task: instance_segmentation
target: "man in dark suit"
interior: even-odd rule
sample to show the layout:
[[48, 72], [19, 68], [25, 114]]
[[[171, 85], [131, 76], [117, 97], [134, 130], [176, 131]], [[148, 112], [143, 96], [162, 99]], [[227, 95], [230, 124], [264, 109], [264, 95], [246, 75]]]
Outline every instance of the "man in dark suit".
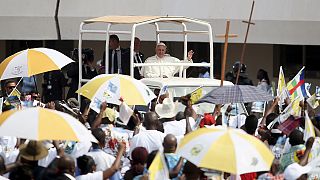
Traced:
[[[144, 63], [145, 59], [144, 61], [144, 54], [140, 52], [141, 42], [139, 38], [135, 37], [134, 46], [134, 63]], [[135, 67], [134, 70], [134, 78], [139, 80], [139, 79], [143, 78], [142, 75], [142, 73], [141, 68], [143, 67]]]
[[130, 75], [130, 60], [129, 62], [130, 57], [130, 53], [128, 49], [124, 49], [120, 47], [120, 43], [119, 39], [117, 35], [110, 35], [109, 42], [109, 48], [110, 46], [109, 53], [109, 74], [121, 74]]

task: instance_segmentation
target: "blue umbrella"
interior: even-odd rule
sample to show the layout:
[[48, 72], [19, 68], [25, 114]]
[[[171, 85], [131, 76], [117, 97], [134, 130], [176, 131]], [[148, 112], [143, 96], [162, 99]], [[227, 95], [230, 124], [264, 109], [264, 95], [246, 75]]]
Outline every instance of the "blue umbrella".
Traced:
[[257, 86], [243, 85], [235, 85], [233, 86], [225, 86], [219, 87], [211, 91], [196, 102], [195, 104], [204, 103], [220, 104], [237, 103], [245, 103], [263, 101], [269, 101], [273, 99], [273, 96], [272, 96], [263, 90], [256, 87]]

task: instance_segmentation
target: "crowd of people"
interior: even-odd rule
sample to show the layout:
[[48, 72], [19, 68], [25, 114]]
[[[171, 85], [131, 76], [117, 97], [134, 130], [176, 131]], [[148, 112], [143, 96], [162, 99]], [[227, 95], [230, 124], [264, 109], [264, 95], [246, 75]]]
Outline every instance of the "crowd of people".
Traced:
[[[157, 98], [151, 102], [150, 109], [143, 113], [135, 110], [126, 125], [119, 116], [119, 106], [103, 102], [98, 113], [89, 108], [90, 101], [86, 99], [80, 102], [75, 99], [79, 74], [77, 62], [68, 67], [67, 76], [72, 79], [66, 102], [62, 96], [63, 92], [58, 91], [56, 87], [63, 87], [68, 84], [64, 76], [60, 71], [48, 72], [44, 74], [44, 97], [39, 94], [31, 83], [34, 79], [24, 79], [25, 87], [19, 99], [10, 99], [17, 87], [17, 83], [11, 79], [5, 82], [3, 93], [4, 101], [2, 111], [6, 111], [19, 106], [28, 107], [31, 100], [33, 106], [41, 106], [70, 114], [79, 120], [92, 134], [96, 138], [97, 142], [51, 141], [37, 141], [5, 136], [0, 138], [0, 178], [19, 179], [77, 179], [81, 180], [90, 179], [149, 179], [149, 168], [157, 153], [162, 153], [165, 159], [165, 163], [169, 171], [168, 179], [203, 179], [218, 178], [208, 176], [205, 169], [197, 166], [175, 153], [179, 143], [185, 135], [200, 128], [210, 128], [214, 126], [227, 126], [241, 129], [260, 140], [268, 147], [275, 157], [269, 171], [240, 174], [232, 174], [225, 172], [220, 172], [219, 178], [229, 179], [241, 179], [245, 180], [254, 179], [319, 179], [320, 171], [311, 166], [310, 162], [317, 161], [320, 153], [320, 124], [314, 108], [304, 101], [301, 101], [300, 106], [303, 111], [299, 117], [291, 115], [288, 119], [300, 119], [297, 126], [288, 125], [283, 129], [283, 122], [278, 120], [281, 115], [280, 109], [284, 109], [290, 105], [289, 99], [281, 103], [278, 96], [271, 102], [256, 102], [252, 104], [248, 114], [229, 113], [233, 110], [231, 104], [225, 112], [221, 111], [222, 104], [216, 104], [213, 110], [204, 114], [197, 114], [188, 95], [181, 97], [180, 101], [185, 107], [184, 111], [177, 111], [178, 102], [173, 102], [168, 93], [159, 94]], [[119, 38], [115, 35], [110, 35], [109, 72], [116, 73], [129, 74], [130, 61], [123, 61], [130, 56], [127, 50], [120, 47]], [[166, 54], [166, 46], [163, 42], [156, 45], [156, 55], [144, 60], [144, 56], [139, 50], [140, 40], [135, 38], [135, 62], [139, 63], [186, 62], [192, 62], [193, 51], [189, 51], [187, 60], [182, 61]], [[145, 66], [135, 68], [135, 75], [137, 79], [144, 77], [171, 77], [180, 70], [180, 67], [167, 66], [169, 67]], [[94, 54], [92, 49], [84, 49], [82, 59], [84, 63], [82, 68], [83, 78], [90, 79], [104, 71], [105, 58], [100, 62], [101, 68], [97, 70], [93, 64]], [[236, 72], [240, 70], [239, 84], [253, 85], [252, 81], [247, 77], [245, 65], [236, 61], [231, 72], [227, 73], [226, 80], [236, 83]], [[258, 87], [267, 93], [274, 94], [272, 90], [267, 72], [261, 68], [257, 73]], [[315, 137], [306, 137], [305, 127], [306, 115], [306, 111], [313, 124]], [[228, 122], [233, 119], [241, 117], [236, 126]], [[77, 51], [73, 52], [74, 59], [77, 60]]]

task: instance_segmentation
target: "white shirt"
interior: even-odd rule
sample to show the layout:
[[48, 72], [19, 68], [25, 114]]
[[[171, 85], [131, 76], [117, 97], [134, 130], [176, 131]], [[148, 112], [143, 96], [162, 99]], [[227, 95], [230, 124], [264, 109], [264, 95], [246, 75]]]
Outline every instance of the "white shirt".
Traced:
[[[173, 77], [175, 73], [176, 73], [179, 71], [180, 67], [176, 66], [144, 66], [141, 70], [145, 78], [151, 78], [165, 76], [169, 77]], [[154, 56], [152, 56], [146, 59], [145, 63], [170, 63], [189, 62], [193, 62], [191, 61], [185, 60], [181, 61], [177, 58], [173, 57], [169, 55], [166, 55], [162, 58], [161, 58], [156, 55]]]
[[[165, 122], [163, 123], [164, 133], [167, 134], [172, 134], [176, 136], [184, 136], [186, 128], [186, 119], [183, 119], [179, 121], [173, 121]], [[193, 127], [195, 123], [195, 121], [194, 119], [190, 117], [189, 120], [190, 126]]]
[[94, 160], [97, 166], [96, 165], [96, 170], [99, 171], [103, 171], [111, 167], [114, 161], [115, 161], [115, 157], [111, 156], [113, 155], [108, 154], [100, 149], [96, 149], [92, 151], [86, 154], [86, 155], [91, 156]]
[[[112, 57], [111, 65], [112, 69], [111, 67], [111, 74], [114, 74], [112, 73], [117, 74], [122, 72], [113, 72], [114, 68], [114, 56], [117, 56], [117, 63], [118, 71], [122, 70], [121, 69], [121, 50], [120, 45], [116, 50], [112, 50], [112, 54], [111, 59]], [[116, 53], [118, 54], [115, 54]]]
[[165, 136], [165, 134], [159, 131], [155, 130], [144, 130], [146, 131], [141, 131], [131, 139], [130, 146], [130, 150], [129, 154], [131, 157], [131, 152], [137, 147], [144, 147], [147, 149], [148, 153], [152, 152], [152, 151], [160, 149], [162, 147], [162, 143]]
[[97, 171], [97, 172], [85, 174], [86, 175], [81, 175], [76, 177], [76, 180], [102, 180], [103, 178], [103, 172], [101, 171]]
[[38, 165], [43, 167], [47, 167], [52, 161], [54, 159], [57, 157], [57, 152], [56, 148], [52, 148], [48, 149], [48, 154], [47, 156], [43, 158], [38, 161]]

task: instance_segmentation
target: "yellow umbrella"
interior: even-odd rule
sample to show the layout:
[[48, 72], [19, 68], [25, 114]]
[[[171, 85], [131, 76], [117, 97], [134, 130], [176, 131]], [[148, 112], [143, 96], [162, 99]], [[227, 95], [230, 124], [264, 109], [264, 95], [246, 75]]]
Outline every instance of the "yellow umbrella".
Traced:
[[96, 77], [92, 79], [79, 89], [76, 92], [88, 98], [94, 102], [101, 102], [106, 101], [109, 103], [120, 104], [119, 99], [121, 96], [125, 102], [129, 105], [146, 105], [152, 100], [156, 97], [152, 91], [144, 84], [140, 81], [126, 75], [114, 74], [103, 74]]
[[61, 68], [70, 63], [74, 61], [58, 51], [52, 49], [44, 48], [35, 48], [31, 49], [27, 49], [16, 53], [5, 59], [0, 65], [0, 80], [19, 77], [27, 77], [49, 71], [61, 69]]
[[255, 137], [247, 134], [243, 131], [238, 129], [224, 128], [215, 127], [213, 128], [202, 128], [192, 132], [192, 133], [186, 135], [180, 142], [177, 153], [199, 167], [211, 169], [237, 174], [242, 174], [251, 172], [268, 171], [270, 168], [274, 157], [272, 153], [265, 144]]
[[0, 136], [11, 136], [28, 139], [35, 140], [61, 140], [84, 141], [91, 141], [95, 142], [98, 141], [94, 138], [89, 130], [75, 118], [68, 114], [54, 110], [52, 110], [45, 108], [36, 107], [34, 108], [28, 108], [21, 110], [12, 110], [4, 112], [0, 116]]

